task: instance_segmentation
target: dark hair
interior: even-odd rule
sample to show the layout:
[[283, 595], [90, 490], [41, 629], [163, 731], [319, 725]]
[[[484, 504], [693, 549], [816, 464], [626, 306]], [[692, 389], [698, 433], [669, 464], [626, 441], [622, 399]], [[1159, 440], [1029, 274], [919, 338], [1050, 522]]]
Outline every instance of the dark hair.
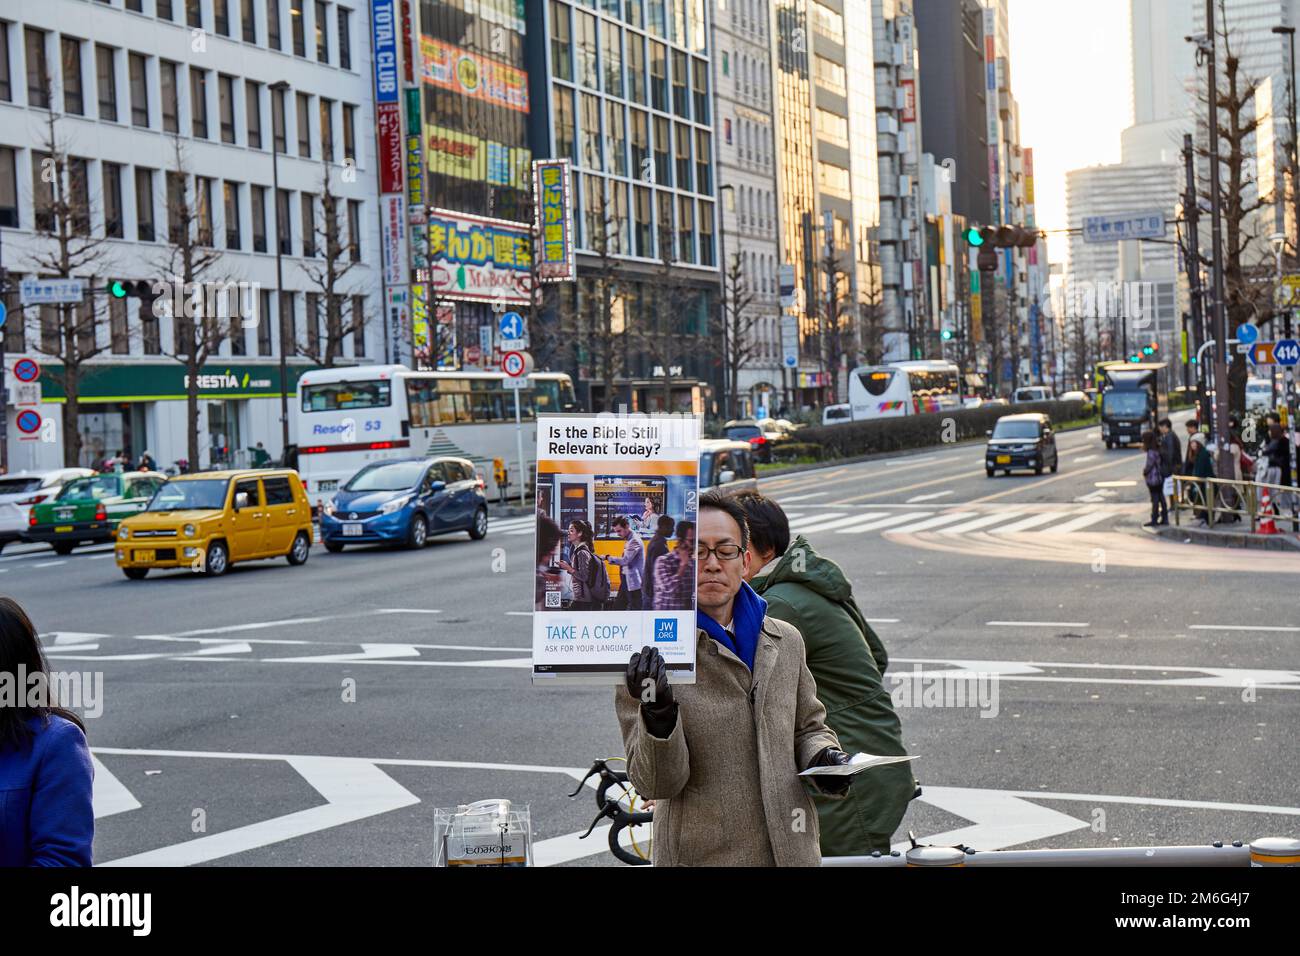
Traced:
[[656, 532], [666, 537], [672, 535], [674, 528], [674, 521], [670, 515], [659, 515], [656, 527]]
[[594, 531], [591, 525], [586, 521], [582, 519], [575, 519], [569, 523], [573, 527], [577, 529], [583, 542], [590, 546], [594, 546]]
[[683, 540], [686, 534], [695, 530], [695, 523], [688, 520], [683, 520], [676, 523], [675, 535], [677, 542]]
[[741, 491], [732, 496], [745, 511], [751, 541], [756, 551], [771, 552], [777, 556], [784, 555], [790, 543], [790, 531], [788, 518], [782, 508], [773, 500], [756, 491]]
[[1156, 443], [1154, 434], [1150, 431], [1143, 431], [1141, 437], [1141, 446], [1144, 451], [1149, 451], [1155, 449]]
[[613, 517], [611, 524], [614, 526], [623, 527], [629, 527], [629, 522], [627, 517], [621, 514]]
[[559, 526], [550, 518], [544, 515], [539, 515], [537, 519], [537, 563], [540, 564], [544, 558], [552, 552], [562, 536]]
[[[48, 667], [41, 649], [34, 626], [21, 606], [11, 598], [0, 596], [0, 674], [10, 675], [18, 695], [16, 706], [0, 706], [0, 752], [11, 748], [22, 749], [34, 735], [27, 721], [34, 717], [40, 717], [47, 723], [51, 715], [60, 716], [75, 724], [84, 731], [84, 723], [72, 712], [54, 705], [52, 698], [45, 705], [25, 706], [26, 683], [18, 681], [20, 667], [27, 676], [37, 673], [49, 674]], [[52, 690], [52, 684], [47, 679], [46, 686]]]
[[740, 533], [740, 545], [743, 549], [748, 547], [749, 539], [749, 531], [744, 508], [733, 497], [716, 490], [710, 490], [699, 496], [698, 503], [698, 510], [712, 509], [722, 511], [733, 519], [739, 527]]
[[1285, 436], [1281, 425], [1277, 423], [1272, 423], [1268, 425], [1269, 436], [1270, 440], [1281, 440]]
[[1279, 426], [1281, 423], [1281, 417], [1279, 413], [1274, 411], [1268, 411], [1265, 416], [1265, 421], [1274, 420]]
[[1167, 417], [1161, 418], [1158, 422], [1158, 426], [1162, 426], [1172, 430], [1172, 424], [1171, 420]]

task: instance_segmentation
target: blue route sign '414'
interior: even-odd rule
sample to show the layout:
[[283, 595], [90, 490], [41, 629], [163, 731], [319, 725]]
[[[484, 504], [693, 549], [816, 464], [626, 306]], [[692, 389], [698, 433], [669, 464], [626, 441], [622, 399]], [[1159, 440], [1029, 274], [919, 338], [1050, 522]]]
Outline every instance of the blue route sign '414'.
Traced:
[[1273, 349], [1274, 359], [1277, 364], [1283, 366], [1294, 366], [1300, 363], [1300, 343], [1293, 339], [1285, 339], [1277, 342]]

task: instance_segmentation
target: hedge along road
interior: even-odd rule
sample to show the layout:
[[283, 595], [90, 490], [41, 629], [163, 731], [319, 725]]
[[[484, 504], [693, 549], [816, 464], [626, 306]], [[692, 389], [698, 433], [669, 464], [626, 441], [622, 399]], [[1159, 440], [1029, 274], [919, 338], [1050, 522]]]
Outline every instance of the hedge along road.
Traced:
[[[974, 478], [987, 481], [983, 465], [984, 441], [970, 441], [953, 446], [936, 446], [850, 465], [828, 463], [825, 469], [813, 469], [760, 480], [761, 489], [779, 499], [780, 493], [813, 487], [822, 490], [840, 485], [868, 486], [888, 482], [888, 487], [858, 497], [840, 499], [838, 503], [847, 504]], [[1059, 435], [1057, 444], [1063, 470], [1068, 468], [1071, 454], [1089, 451], [1108, 455], [1114, 459], [1084, 470], [1069, 470], [1065, 476], [1079, 475], [1098, 468], [1121, 464], [1132, 469], [1134, 455], [1106, 451], [1100, 439], [1097, 425]], [[909, 485], [897, 485], [899, 476], [920, 470], [933, 474], [953, 468], [946, 476]], [[1018, 475], [1016, 487], [1006, 491], [1031, 490], [1049, 479], [1039, 479], [1025, 482]], [[977, 459], [980, 465], [976, 471], [967, 470]], [[915, 464], [905, 464], [911, 456], [919, 459]]]

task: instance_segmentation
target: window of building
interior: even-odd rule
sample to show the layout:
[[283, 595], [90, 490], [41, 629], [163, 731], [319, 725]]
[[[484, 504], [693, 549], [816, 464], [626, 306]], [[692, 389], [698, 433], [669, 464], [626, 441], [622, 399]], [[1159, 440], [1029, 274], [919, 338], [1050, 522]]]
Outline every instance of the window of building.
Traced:
[[674, 234], [673, 199], [672, 194], [666, 191], [660, 190], [656, 192], [657, 207], [656, 234], [656, 257], [662, 260], [666, 258], [670, 260], [675, 257], [674, 244]]
[[687, 117], [689, 113], [689, 99], [688, 90], [689, 78], [688, 74], [689, 66], [689, 59], [685, 53], [674, 50], [672, 55], [673, 65], [672, 88], [674, 112], [681, 117]]
[[155, 6], [156, 16], [160, 19], [164, 19], [170, 21], [174, 20], [173, 0], [155, 0]]
[[12, 102], [13, 95], [11, 77], [9, 47], [9, 24], [0, 20], [0, 101]]
[[230, 36], [229, 0], [212, 0], [214, 19], [214, 28], [216, 33], [223, 36]]
[[665, 117], [655, 116], [653, 120], [654, 126], [654, 161], [652, 171], [652, 181], [659, 185], [671, 186], [673, 182], [671, 159], [670, 123]]
[[207, 77], [206, 72], [196, 67], [191, 67], [189, 72], [192, 125], [192, 135], [197, 138], [208, 138], [209, 133], [207, 103]]
[[314, 210], [314, 196], [306, 192], [300, 193], [302, 236], [302, 256], [307, 257], [313, 257], [317, 255], [316, 232]]
[[838, 43], [843, 44], [844, 40], [843, 16], [819, 2], [813, 2], [811, 6], [812, 18], [814, 28], [817, 32]]
[[622, 30], [613, 22], [605, 21], [603, 25], [603, 46], [602, 53], [604, 69], [605, 92], [613, 96], [623, 96], [621, 38]]
[[818, 177], [819, 187], [824, 191], [846, 197], [850, 196], [849, 171], [842, 167], [823, 161], [818, 162]]
[[82, 41], [65, 35], [61, 40], [61, 45], [64, 103], [64, 112], [76, 115], [84, 115], [84, 94], [82, 78], [81, 52]]
[[130, 91], [132, 115], [132, 122], [134, 126], [147, 128], [149, 124], [149, 116], [146, 69], [146, 59], [142, 54], [130, 53], [128, 58]]
[[261, 84], [246, 79], [244, 82], [246, 103], [245, 108], [247, 145], [251, 148], [262, 148], [261, 117], [260, 101], [261, 93]]
[[648, 258], [653, 256], [653, 248], [652, 241], [653, 231], [651, 197], [651, 191], [648, 187], [635, 186], [633, 190], [633, 253], [638, 256]]
[[50, 93], [48, 81], [48, 69], [46, 53], [46, 32], [30, 27], [24, 27], [24, 33], [28, 96], [28, 105], [43, 109], [50, 109]]
[[311, 155], [310, 120], [310, 96], [302, 93], [296, 93], [296, 111], [298, 146], [298, 155], [308, 159]]
[[350, 22], [348, 10], [339, 5], [337, 9], [337, 21], [340, 67], [347, 70], [351, 70]]
[[335, 157], [334, 151], [333, 116], [333, 101], [322, 96], [319, 100], [319, 119], [322, 155], [324, 159], [332, 161]]
[[843, 146], [848, 146], [848, 123], [846, 118], [819, 107], [816, 111], [816, 125], [819, 136], [827, 141]]
[[303, 0], [289, 0], [291, 25], [293, 41], [293, 53], [298, 56], [305, 57], [305, 32]]
[[610, 252], [615, 252], [616, 234], [612, 223], [606, 224], [606, 203], [603, 186], [605, 181], [603, 177], [583, 174], [582, 179], [584, 190], [582, 197], [582, 208], [584, 223], [583, 245], [597, 253], [605, 249]]
[[285, 111], [287, 90], [271, 90], [272, 98], [273, 128], [274, 150], [282, 153], [287, 151], [287, 140]]
[[15, 228], [19, 227], [16, 150], [8, 147], [0, 147], [0, 226]]
[[139, 241], [151, 242], [155, 240], [154, 202], [153, 189], [153, 170], [136, 166], [134, 174], [135, 204], [137, 229], [137, 237]]
[[627, 175], [626, 136], [623, 104], [613, 100], [607, 100], [607, 110], [605, 132], [605, 151], [608, 158], [610, 172], [623, 176]]
[[222, 142], [232, 144], [236, 142], [235, 131], [234, 98], [234, 77], [219, 73], [218, 78], [219, 110]]
[[205, 177], [195, 177], [196, 199], [196, 213], [197, 229], [196, 244], [201, 246], [212, 247], [214, 243], [213, 214], [213, 179]]
[[280, 0], [265, 0], [266, 6], [267, 28], [267, 43], [273, 49], [282, 50], [281, 35]]
[[31, 156], [32, 189], [35, 218], [35, 226], [38, 231], [50, 232], [54, 227], [54, 186], [52, 181], [46, 179], [42, 174], [44, 167], [53, 161], [48, 153], [33, 150]]
[[259, 356], [272, 356], [272, 303], [270, 290], [259, 289], [259, 307], [257, 329], [257, 352]]
[[109, 299], [110, 334], [111, 352], [115, 354], [129, 354], [129, 340], [127, 322], [127, 303], [125, 299]]
[[678, 209], [678, 248], [679, 258], [684, 262], [695, 262], [694, 202], [691, 198], [679, 196]]
[[550, 0], [551, 40], [551, 52], [552, 76], [565, 80], [572, 80], [571, 37], [571, 30], [569, 18], [569, 7], [558, 0]]
[[319, 294], [309, 291], [305, 296], [305, 313], [304, 317], [305, 333], [305, 344], [307, 352], [314, 355], [320, 351], [320, 319]]
[[710, 121], [708, 69], [705, 60], [692, 58], [693, 75], [694, 117], [696, 122], [707, 125]]
[[165, 60], [160, 60], [160, 84], [163, 127], [165, 132], [179, 133], [178, 90], [178, 64]]
[[362, 262], [362, 249], [360, 224], [361, 218], [361, 202], [357, 200], [347, 200], [349, 262]]
[[649, 117], [644, 111], [630, 108], [631, 144], [631, 174], [634, 178], [643, 179], [651, 170], [649, 132]]
[[600, 99], [594, 95], [581, 93], [579, 143], [580, 164], [594, 170], [603, 169], [600, 147]]
[[818, 84], [830, 90], [843, 94], [845, 90], [845, 70], [843, 66], [819, 55], [814, 55], [814, 67], [815, 77]]
[[553, 99], [555, 111], [554, 129], [556, 154], [559, 158], [567, 157], [576, 162], [578, 158], [576, 153], [575, 124], [573, 105], [573, 92], [568, 88], [557, 83], [553, 87]]
[[699, 264], [710, 266], [715, 265], [713, 226], [713, 204], [701, 201], [698, 208], [699, 218]]
[[292, 230], [289, 213], [290, 209], [290, 198], [287, 190], [281, 189], [277, 191], [276, 229], [279, 252], [283, 255], [292, 255]]
[[242, 38], [246, 43], [256, 43], [255, 0], [239, 0]]
[[68, 157], [67, 165], [69, 217], [72, 231], [79, 235], [90, 235], [89, 176], [89, 160], [78, 157]]
[[649, 30], [657, 36], [666, 38], [668, 36], [667, 29], [667, 21], [665, 7], [665, 0], [646, 0], [647, 6], [647, 22]]
[[[282, 349], [286, 343], [293, 343], [297, 341], [295, 326], [295, 293], [288, 291], [277, 291], [278, 298], [280, 329], [280, 341]], [[289, 348], [292, 355], [292, 344]]]
[[115, 49], [96, 44], [97, 91], [98, 95], [99, 115], [100, 120], [118, 121], [115, 65]]
[[320, 62], [329, 63], [328, 42], [328, 12], [326, 4], [318, 0], [315, 4], [315, 24], [316, 59]]
[[113, 238], [123, 238], [122, 169], [120, 165], [106, 161], [102, 164], [103, 188], [103, 205], [105, 224], [105, 236]]
[[202, 7], [201, 0], [186, 0], [185, 4], [186, 8], [187, 25], [193, 27], [202, 28]]
[[691, 145], [691, 137], [689, 128], [685, 125], [678, 123], [675, 130], [676, 150], [676, 184], [679, 189], [692, 190]]
[[695, 188], [698, 193], [707, 194], [712, 194], [711, 165], [712, 158], [711, 151], [711, 136], [706, 130], [696, 129], [696, 183]]
[[351, 300], [351, 329], [353, 341], [353, 357], [361, 358], [366, 356], [365, 335], [365, 297], [361, 295], [352, 295]]
[[168, 227], [168, 241], [175, 246], [183, 242], [189, 227], [189, 207], [185, 180], [182, 174], [169, 171], [166, 175], [166, 192]]
[[250, 189], [253, 249], [256, 252], [267, 252], [266, 211], [266, 198], [267, 188], [263, 186], [253, 185]]
[[575, 10], [577, 36], [576, 53], [578, 82], [587, 87], [594, 89], [598, 88], [597, 55], [597, 20], [595, 16], [579, 10]]
[[645, 41], [642, 36], [631, 31], [625, 31], [627, 71], [627, 96], [631, 101], [642, 104], [646, 104], [645, 49]]
[[356, 157], [355, 124], [356, 106], [349, 104], [342, 104], [342, 127], [344, 159], [351, 159], [355, 162]]
[[240, 217], [240, 184], [226, 180], [223, 184], [225, 239], [225, 245], [227, 249], [238, 250], [242, 248], [242, 241]]
[[652, 105], [654, 109], [664, 111], [668, 110], [667, 73], [667, 47], [663, 44], [650, 41], [650, 82]]

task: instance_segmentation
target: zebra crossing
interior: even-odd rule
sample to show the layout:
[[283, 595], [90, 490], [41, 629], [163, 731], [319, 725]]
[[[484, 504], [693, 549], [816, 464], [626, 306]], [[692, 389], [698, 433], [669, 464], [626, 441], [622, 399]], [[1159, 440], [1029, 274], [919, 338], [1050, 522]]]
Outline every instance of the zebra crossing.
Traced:
[[[1127, 513], [1110, 505], [1035, 511], [1022, 506], [1006, 506], [991, 510], [974, 508], [950, 510], [922, 509], [852, 511], [828, 505], [825, 510], [814, 512], [791, 511], [787, 515], [792, 533], [808, 535], [826, 533], [858, 535], [874, 532], [885, 534], [905, 534], [931, 532], [943, 535], [958, 535], [970, 533], [1060, 535], [1100, 529], [1096, 527], [1109, 519], [1124, 519]], [[526, 516], [492, 521], [488, 533], [512, 536], [532, 535], [535, 531], [535, 517]]]

